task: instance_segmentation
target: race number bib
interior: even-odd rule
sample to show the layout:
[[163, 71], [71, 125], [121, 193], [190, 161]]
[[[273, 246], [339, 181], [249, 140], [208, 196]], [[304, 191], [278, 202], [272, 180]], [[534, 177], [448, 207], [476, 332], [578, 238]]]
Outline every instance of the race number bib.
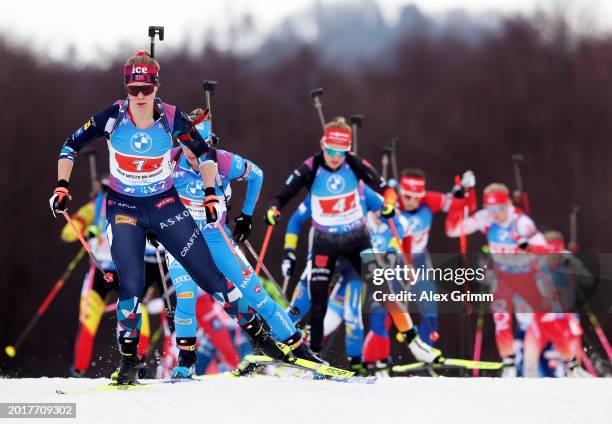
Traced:
[[361, 206], [359, 204], [359, 196], [357, 190], [352, 191], [352, 192], [336, 196], [322, 197], [312, 195], [312, 219], [317, 223], [324, 226], [331, 226], [349, 224], [362, 219], [364, 216]]

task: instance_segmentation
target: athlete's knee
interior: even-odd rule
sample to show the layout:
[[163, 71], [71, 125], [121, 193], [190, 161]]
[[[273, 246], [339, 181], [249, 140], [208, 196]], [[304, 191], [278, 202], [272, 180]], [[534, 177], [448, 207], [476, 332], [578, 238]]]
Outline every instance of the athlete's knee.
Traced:
[[144, 289], [144, 280], [142, 275], [138, 276], [134, 275], [130, 275], [126, 276], [120, 276], [119, 285], [119, 291], [121, 298], [132, 298], [134, 297], [139, 298], [143, 295]]

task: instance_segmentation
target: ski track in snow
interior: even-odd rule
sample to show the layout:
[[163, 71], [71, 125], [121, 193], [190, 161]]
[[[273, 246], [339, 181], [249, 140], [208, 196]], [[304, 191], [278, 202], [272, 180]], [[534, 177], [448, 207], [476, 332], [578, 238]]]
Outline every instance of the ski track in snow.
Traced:
[[[552, 423], [612, 423], [612, 379], [563, 379], [423, 378], [381, 378], [374, 384], [344, 383], [293, 378], [262, 377], [258, 378], [224, 379], [216, 378], [131, 391], [91, 392], [75, 395], [57, 395], [54, 390], [72, 391], [109, 383], [108, 379], [49, 378], [24, 379], [0, 379], [0, 402], [76, 402], [77, 419], [37, 420], [33, 422], [82, 423], [131, 422], [135, 423], [182, 422], [186, 419], [199, 423], [267, 423], [318, 423], [350, 424], [363, 423], [496, 423]], [[0, 424], [32, 422], [24, 419], [0, 419]]]

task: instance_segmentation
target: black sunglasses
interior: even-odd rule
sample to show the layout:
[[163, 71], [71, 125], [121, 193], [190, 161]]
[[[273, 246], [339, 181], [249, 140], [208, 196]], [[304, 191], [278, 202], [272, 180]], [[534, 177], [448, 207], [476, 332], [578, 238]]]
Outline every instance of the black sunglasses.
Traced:
[[138, 96], [139, 93], [142, 92], [144, 96], [148, 96], [154, 92], [155, 86], [153, 85], [143, 85], [139, 86], [126, 86], [127, 93], [132, 96]]

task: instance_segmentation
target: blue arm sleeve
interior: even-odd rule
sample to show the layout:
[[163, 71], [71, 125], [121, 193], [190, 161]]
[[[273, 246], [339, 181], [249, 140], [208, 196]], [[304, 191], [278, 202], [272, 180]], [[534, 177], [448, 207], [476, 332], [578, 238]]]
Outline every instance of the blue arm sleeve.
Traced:
[[246, 194], [242, 209], [242, 213], [246, 215], [252, 215], [262, 187], [263, 181], [263, 171], [256, 165], [252, 162], [243, 158], [236, 154], [233, 155], [229, 171], [229, 176], [230, 180], [243, 180], [247, 181], [247, 187]]
[[384, 202], [383, 197], [371, 188], [369, 186], [365, 186], [364, 191], [365, 200], [366, 206], [366, 211], [379, 211], [383, 206]]
[[288, 222], [286, 233], [289, 234], [293, 234], [297, 236], [305, 222], [310, 218], [311, 214], [311, 205], [310, 194], [299, 206], [296, 210], [291, 216]]

